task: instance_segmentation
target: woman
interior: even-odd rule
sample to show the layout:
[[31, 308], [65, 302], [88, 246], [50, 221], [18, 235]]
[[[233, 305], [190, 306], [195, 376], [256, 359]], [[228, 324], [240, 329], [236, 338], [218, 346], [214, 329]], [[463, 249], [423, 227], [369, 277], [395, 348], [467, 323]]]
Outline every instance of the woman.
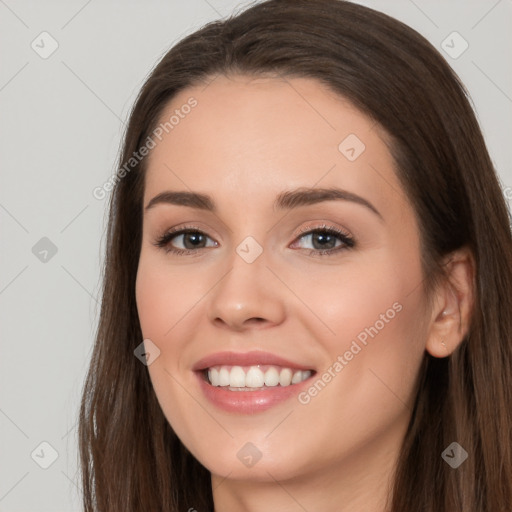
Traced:
[[512, 241], [507, 208], [478, 125], [462, 84], [437, 51], [418, 33], [378, 11], [339, 0], [271, 0], [253, 6], [227, 20], [211, 23], [174, 45], [149, 76], [131, 113], [111, 202], [101, 318], [81, 406], [80, 437], [85, 509], [107, 511], [307, 510], [393, 512], [509, 511], [512, 503], [512, 339]]

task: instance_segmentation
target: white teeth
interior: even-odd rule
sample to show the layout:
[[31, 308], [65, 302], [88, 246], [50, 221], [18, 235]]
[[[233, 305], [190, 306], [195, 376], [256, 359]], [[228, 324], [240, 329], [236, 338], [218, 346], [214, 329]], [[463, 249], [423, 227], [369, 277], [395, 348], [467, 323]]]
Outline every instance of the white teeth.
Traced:
[[281, 386], [287, 386], [291, 384], [291, 382], [293, 374], [292, 370], [288, 368], [283, 368], [280, 373], [280, 378], [279, 376]]
[[246, 384], [246, 376], [244, 370], [239, 366], [234, 366], [231, 368], [230, 377], [230, 386], [233, 387], [247, 387]]
[[257, 388], [262, 387], [265, 383], [265, 376], [259, 368], [255, 367], [251, 367], [245, 376], [245, 387]]
[[269, 387], [273, 386], [277, 386], [279, 383], [279, 374], [276, 368], [272, 367], [265, 372], [264, 379], [264, 384]]
[[222, 367], [219, 372], [219, 377], [218, 384], [214, 384], [216, 385], [221, 386], [229, 386], [230, 384], [230, 373], [227, 368], [223, 367]]
[[215, 368], [210, 368], [208, 371], [208, 377], [211, 383], [212, 382], [219, 382], [219, 371]]
[[217, 386], [244, 389], [251, 388], [255, 388], [283, 386], [287, 386], [291, 384], [297, 384], [305, 380], [311, 376], [311, 371], [298, 370], [294, 371], [289, 368], [270, 366], [264, 371], [258, 366], [252, 366], [245, 370], [240, 366], [217, 366], [208, 369], [208, 379], [212, 386]]
[[300, 371], [296, 371], [293, 375], [291, 382], [292, 384], [296, 384], [301, 381], [302, 376], [302, 372]]

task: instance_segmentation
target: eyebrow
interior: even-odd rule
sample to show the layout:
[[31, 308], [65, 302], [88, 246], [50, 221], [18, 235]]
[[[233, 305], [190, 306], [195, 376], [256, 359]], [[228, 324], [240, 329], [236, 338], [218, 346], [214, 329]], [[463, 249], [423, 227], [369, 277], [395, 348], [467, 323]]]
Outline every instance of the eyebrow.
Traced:
[[[372, 203], [357, 194], [338, 188], [309, 188], [303, 187], [298, 189], [281, 192], [277, 197], [274, 203], [274, 210], [288, 210], [304, 206], [316, 204], [326, 201], [340, 200], [352, 202], [363, 206], [370, 210], [382, 220], [384, 219], [381, 214]], [[187, 191], [165, 191], [160, 193], [151, 199], [145, 208], [145, 212], [159, 204], [170, 204], [189, 207], [216, 213], [218, 208], [210, 195]]]

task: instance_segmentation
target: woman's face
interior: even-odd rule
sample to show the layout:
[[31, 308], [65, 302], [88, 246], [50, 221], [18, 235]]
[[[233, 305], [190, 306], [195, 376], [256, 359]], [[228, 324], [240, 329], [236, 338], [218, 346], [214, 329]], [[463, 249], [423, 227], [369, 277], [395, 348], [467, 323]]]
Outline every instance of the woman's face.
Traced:
[[[420, 261], [419, 229], [412, 209], [395, 175], [392, 158], [377, 125], [313, 79], [280, 80], [218, 77], [209, 85], [188, 88], [175, 97], [162, 118], [163, 123], [175, 114], [171, 129], [159, 130], [151, 153], [145, 182], [143, 236], [136, 286], [137, 307], [146, 348], [153, 356], [148, 371], [164, 415], [187, 448], [214, 475], [229, 475], [229, 479], [282, 480], [335, 472], [356, 475], [374, 464], [384, 469], [390, 468], [405, 433], [410, 415], [416, 378], [425, 349], [427, 327]], [[185, 229], [191, 232], [167, 238], [165, 247], [155, 245], [168, 231]], [[209, 203], [193, 200], [193, 194], [208, 195]], [[208, 367], [213, 384], [207, 382]]]

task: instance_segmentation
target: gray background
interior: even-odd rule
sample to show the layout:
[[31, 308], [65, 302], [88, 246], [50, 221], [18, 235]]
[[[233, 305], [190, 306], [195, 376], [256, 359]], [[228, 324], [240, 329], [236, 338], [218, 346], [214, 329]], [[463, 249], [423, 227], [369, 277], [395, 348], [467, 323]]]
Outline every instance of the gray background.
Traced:
[[[1, 358], [0, 365], [0, 512], [80, 511], [80, 484], [77, 470], [76, 415], [99, 312], [100, 271], [103, 257], [106, 201], [93, 198], [92, 190], [105, 182], [115, 170], [122, 129], [131, 106], [146, 75], [174, 42], [211, 20], [228, 15], [234, 8], [248, 3], [234, 0], [152, 1], [31, 1], [0, 0], [0, 131], [1, 184], [0, 191], [1, 252], [0, 293]], [[471, 1], [383, 0], [359, 2], [383, 11], [407, 23], [428, 38], [441, 51], [469, 89], [491, 154], [510, 204], [512, 197], [511, 143], [512, 109], [511, 36], [512, 4], [510, 0]], [[53, 54], [43, 59], [40, 54], [51, 50], [51, 38], [39, 35], [46, 30], [59, 45]], [[463, 48], [463, 41], [449, 36], [456, 30], [470, 46], [457, 59], [452, 57]], [[451, 56], [442, 49], [443, 41], [451, 47]]]

